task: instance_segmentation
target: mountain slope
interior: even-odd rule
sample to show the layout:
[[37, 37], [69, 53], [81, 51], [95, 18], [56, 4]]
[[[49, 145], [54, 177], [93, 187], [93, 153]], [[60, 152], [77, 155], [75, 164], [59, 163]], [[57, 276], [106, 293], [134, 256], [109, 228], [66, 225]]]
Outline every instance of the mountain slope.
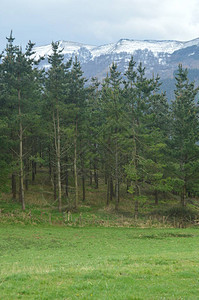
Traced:
[[[184, 67], [187, 67], [191, 69], [199, 69], [199, 38], [190, 41], [184, 42], [168, 40], [169, 41], [159, 41], [151, 40], [139, 41], [126, 39], [122, 39], [117, 42], [100, 46], [88, 45], [74, 42], [60, 41], [60, 49], [63, 49], [64, 59], [66, 61], [77, 56], [81, 64], [86, 77], [96, 76], [100, 79], [105, 77], [110, 65], [113, 61], [118, 64], [118, 68], [123, 74], [128, 66], [128, 63], [132, 55], [137, 63], [142, 62], [146, 69], [147, 76], [158, 73], [163, 78], [172, 78], [174, 72], [177, 68], [178, 64], [182, 63]], [[48, 67], [47, 56], [52, 53], [51, 45], [45, 45], [47, 46], [35, 47], [35, 55], [37, 59], [41, 56], [45, 56], [45, 60], [42, 62], [41, 67]]]

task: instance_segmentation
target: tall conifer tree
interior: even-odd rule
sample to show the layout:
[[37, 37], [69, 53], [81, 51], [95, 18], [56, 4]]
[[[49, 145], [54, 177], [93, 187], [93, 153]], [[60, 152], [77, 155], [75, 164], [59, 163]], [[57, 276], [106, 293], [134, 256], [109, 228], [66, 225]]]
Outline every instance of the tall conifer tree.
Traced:
[[199, 150], [198, 146], [199, 134], [199, 124], [198, 115], [199, 111], [196, 105], [195, 100], [197, 94], [199, 90], [199, 88], [195, 88], [194, 82], [189, 83], [188, 77], [188, 73], [187, 69], [183, 69], [181, 65], [179, 65], [178, 72], [176, 76], [176, 83], [175, 98], [172, 104], [172, 136], [171, 143], [172, 147], [171, 151], [173, 159], [174, 165], [174, 175], [172, 175], [178, 179], [178, 184], [181, 197], [181, 205], [184, 206], [186, 205], [187, 192], [192, 192], [199, 189], [199, 185], [197, 183], [198, 176], [199, 166]]

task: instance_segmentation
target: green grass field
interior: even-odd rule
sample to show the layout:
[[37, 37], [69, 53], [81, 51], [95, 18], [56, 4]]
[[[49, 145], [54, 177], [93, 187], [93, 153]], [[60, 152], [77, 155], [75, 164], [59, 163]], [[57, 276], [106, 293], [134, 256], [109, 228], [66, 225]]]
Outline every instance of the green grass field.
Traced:
[[199, 299], [199, 229], [195, 228], [180, 229], [164, 228], [160, 229], [124, 228], [86, 227], [82, 228], [74, 227], [42, 225], [12, 225], [0, 224], [0, 299], [124, 299]]

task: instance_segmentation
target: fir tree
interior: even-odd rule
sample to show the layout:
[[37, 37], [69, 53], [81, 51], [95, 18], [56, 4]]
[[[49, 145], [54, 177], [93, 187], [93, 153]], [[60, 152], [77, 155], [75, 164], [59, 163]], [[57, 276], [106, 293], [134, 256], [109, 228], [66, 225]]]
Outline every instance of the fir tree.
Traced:
[[183, 69], [181, 64], [179, 65], [178, 72], [176, 76], [176, 82], [175, 99], [172, 103], [172, 120], [171, 153], [173, 158], [173, 162], [174, 172], [173, 176], [178, 179], [178, 186], [181, 196], [181, 205], [184, 206], [186, 205], [186, 198], [188, 192], [198, 192], [199, 188], [197, 182], [199, 166], [199, 156], [198, 141], [199, 135], [198, 108], [195, 102], [195, 98], [198, 92], [199, 88], [195, 88], [194, 82], [189, 83], [188, 77], [188, 73], [187, 69]]
[[[46, 85], [47, 89], [49, 104], [51, 108], [52, 117], [54, 132], [54, 145], [56, 157], [55, 161], [56, 163], [56, 170], [55, 174], [57, 175], [58, 197], [58, 202], [59, 210], [61, 213], [62, 207], [62, 194], [61, 171], [61, 160], [62, 156], [61, 149], [61, 121], [60, 117], [61, 113], [65, 108], [66, 88], [67, 88], [66, 83], [66, 78], [70, 64], [64, 64], [64, 57], [62, 53], [63, 50], [59, 48], [59, 43], [52, 42], [52, 55], [49, 55], [48, 60], [51, 66], [47, 73]], [[54, 189], [56, 186], [56, 182], [54, 182]]]
[[[34, 60], [32, 56], [33, 54], [33, 48], [34, 44], [29, 41], [29, 42], [24, 53], [21, 48], [13, 45], [14, 39], [11, 32], [10, 36], [7, 39], [8, 43], [2, 57], [1, 72], [2, 70], [2, 80], [4, 87], [4, 99], [6, 99], [6, 106], [11, 109], [9, 117], [9, 124], [12, 129], [11, 136], [12, 134], [12, 138], [17, 136], [15, 129], [17, 124], [19, 129], [18, 131], [19, 141], [18, 145], [19, 149], [18, 154], [19, 172], [19, 197], [22, 204], [22, 209], [25, 210], [24, 183], [24, 141], [24, 135], [28, 127], [30, 119], [30, 110], [31, 106], [29, 102], [34, 89], [35, 75], [33, 70]], [[14, 153], [17, 153], [15, 150]]]

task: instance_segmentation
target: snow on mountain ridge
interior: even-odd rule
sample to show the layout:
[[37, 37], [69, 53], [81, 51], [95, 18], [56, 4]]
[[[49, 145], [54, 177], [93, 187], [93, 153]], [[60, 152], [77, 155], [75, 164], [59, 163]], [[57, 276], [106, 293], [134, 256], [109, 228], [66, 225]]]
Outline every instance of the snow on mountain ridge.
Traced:
[[[158, 41], [154, 40], [142, 40], [144, 41], [138, 40], [123, 39], [119, 40], [116, 44], [112, 44], [110, 45], [114, 45], [111, 50], [112, 53], [119, 53], [124, 52], [133, 55], [135, 51], [140, 50], [146, 50], [150, 51], [156, 56], [160, 53], [166, 53], [171, 54], [176, 51], [183, 48], [189, 47], [195, 45], [199, 45], [199, 38], [197, 39], [185, 42], [168, 40], [162, 40]], [[96, 52], [96, 49], [95, 48], [92, 50]], [[106, 45], [103, 46], [106, 47]]]
[[153, 52], [154, 55], [157, 56], [159, 52], [160, 53], [166, 53], [170, 54], [179, 49], [182, 48], [183, 44], [184, 43], [172, 41], [144, 41], [124, 40], [120, 40], [116, 45], [114, 51], [115, 52], [117, 53], [124, 52], [131, 54], [135, 54], [133, 53], [137, 50], [146, 50]]
[[106, 55], [112, 53], [115, 45], [114, 43], [109, 43], [111, 44], [106, 44], [101, 46], [97, 46], [91, 50], [92, 58], [93, 60], [96, 57], [103, 55]]
[[[97, 46], [88, 45], [76, 42], [66, 41], [59, 41], [59, 48], [60, 50], [63, 49], [62, 53], [65, 55], [66, 54], [68, 54], [72, 56], [72, 54], [77, 53], [81, 48], [85, 48], [90, 51]], [[35, 59], [39, 59], [41, 57], [47, 57], [47, 56], [52, 54], [52, 48], [51, 44], [48, 45], [36, 47], [34, 48], [35, 54]]]
[[63, 50], [63, 54], [68, 53], [66, 54], [71, 53], [77, 52], [80, 48], [85, 48], [91, 51], [95, 46], [89, 45], [84, 44], [76, 42], [62, 41], [60, 41], [60, 45], [59, 45]]
[[[133, 55], [137, 50], [146, 50], [151, 51], [156, 58], [160, 53], [164, 53], [171, 54], [176, 51], [185, 48], [196, 45], [199, 46], [199, 38], [193, 40], [184, 42], [172, 40], [146, 40], [140, 41], [142, 40], [121, 39], [116, 43], [112, 43], [99, 46], [88, 45], [76, 42], [64, 41], [60, 41], [60, 49], [63, 49], [63, 54], [71, 55], [75, 55], [81, 48], [85, 48], [90, 51], [92, 60], [102, 55], [126, 53]], [[52, 53], [51, 45], [47, 45], [45, 46], [35, 47], [36, 57], [37, 60], [40, 56], [46, 56]]]

